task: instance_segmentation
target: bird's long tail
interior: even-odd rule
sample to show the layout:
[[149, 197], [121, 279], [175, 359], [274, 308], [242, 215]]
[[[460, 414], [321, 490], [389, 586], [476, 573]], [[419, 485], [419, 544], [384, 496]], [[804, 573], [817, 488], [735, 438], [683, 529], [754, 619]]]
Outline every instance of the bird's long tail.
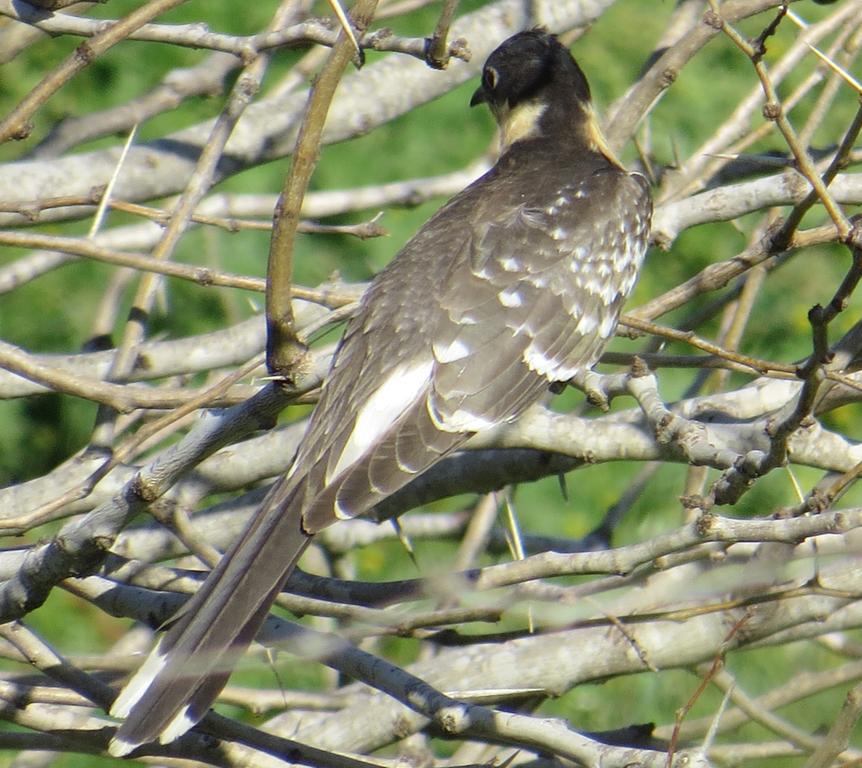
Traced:
[[301, 505], [292, 503], [295, 492], [288, 480], [282, 479], [269, 494], [252, 522], [180, 613], [143, 665], [122, 690], [112, 706], [111, 715], [124, 719], [108, 750], [115, 756], [125, 755], [140, 745], [157, 739], [164, 744], [174, 740], [201, 719], [224, 686], [238, 657], [254, 639], [276, 597], [312, 537], [302, 528]]

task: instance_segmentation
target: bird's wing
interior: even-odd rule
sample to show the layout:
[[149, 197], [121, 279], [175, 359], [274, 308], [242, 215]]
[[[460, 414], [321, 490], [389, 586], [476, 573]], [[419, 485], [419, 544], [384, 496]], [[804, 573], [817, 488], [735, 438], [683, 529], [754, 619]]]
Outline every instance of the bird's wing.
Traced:
[[[340, 518], [349, 518], [364, 513], [469, 438], [470, 434], [439, 430], [425, 405], [436, 365], [429, 340], [440, 310], [433, 298], [432, 282], [433, 264], [404, 263], [403, 256], [418, 248], [414, 238], [394, 263], [378, 277], [364, 297], [361, 311], [346, 331], [291, 473], [296, 478], [298, 503], [303, 509], [304, 528], [312, 534]], [[443, 262], [445, 256], [462, 261], [461, 251], [470, 245], [463, 226], [456, 232], [446, 233], [434, 254]]]
[[[479, 430], [516, 418], [552, 381], [565, 381], [594, 364], [614, 331], [622, 304], [633, 288], [646, 247], [650, 210], [648, 191], [640, 181], [615, 169], [598, 171], [577, 184], [559, 186], [542, 206], [522, 206], [490, 221], [472, 243], [468, 267], [457, 278], [447, 280], [439, 302], [444, 311], [434, 337], [435, 369], [430, 404], [442, 428]], [[618, 219], [608, 215], [608, 211], [637, 211], [637, 216]]]
[[[466, 233], [435, 232], [434, 219], [421, 234], [420, 253], [447, 246], [446, 271], [429, 285], [427, 263], [410, 275], [410, 245], [398, 262], [404, 274], [392, 273], [377, 281], [360, 318], [348, 331], [294, 469], [302, 491], [305, 530], [312, 534], [338, 519], [360, 515], [423, 472], [474, 434], [515, 418], [541, 396], [551, 382], [565, 380], [594, 364], [615, 328], [621, 305], [633, 287], [645, 249], [649, 220], [649, 192], [629, 175], [615, 169], [593, 173], [583, 185], [560, 186], [543, 206], [523, 205], [504, 207], [494, 215], [473, 218]], [[633, 219], [615, 220], [607, 211], [639, 211]], [[398, 306], [387, 301], [390, 295], [400, 296]]]

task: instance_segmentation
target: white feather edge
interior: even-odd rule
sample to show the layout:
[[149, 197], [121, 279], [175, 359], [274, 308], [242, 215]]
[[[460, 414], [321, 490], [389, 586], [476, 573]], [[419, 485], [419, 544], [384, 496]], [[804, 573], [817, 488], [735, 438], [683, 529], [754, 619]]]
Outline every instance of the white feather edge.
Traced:
[[414, 360], [396, 366], [369, 398], [359, 411], [352, 430], [337, 461], [331, 471], [327, 473], [326, 482], [330, 482], [341, 474], [364, 455], [368, 450], [427, 389], [434, 364], [432, 357], [418, 361]]
[[174, 717], [167, 725], [159, 736], [159, 743], [163, 744], [169, 744], [184, 734], [194, 726], [197, 721], [191, 718], [189, 714], [190, 708], [187, 704]]
[[117, 718], [126, 718], [132, 709], [142, 697], [152, 682], [165, 666], [166, 660], [166, 655], [161, 653], [161, 637], [145, 661], [123, 688], [115, 700], [110, 710], [110, 715]]
[[125, 756], [141, 745], [132, 743], [120, 738], [114, 737], [110, 742], [108, 748], [108, 752], [111, 756], [120, 758]]
[[[157, 643], [145, 661], [120, 692], [111, 707], [109, 714], [113, 717], [123, 719], [127, 717], [165, 666], [167, 656], [161, 652], [161, 638]], [[121, 738], [116, 737], [111, 740], [109, 747], [109, 753], [114, 756], [119, 757], [129, 753], [139, 745], [131, 743]]]

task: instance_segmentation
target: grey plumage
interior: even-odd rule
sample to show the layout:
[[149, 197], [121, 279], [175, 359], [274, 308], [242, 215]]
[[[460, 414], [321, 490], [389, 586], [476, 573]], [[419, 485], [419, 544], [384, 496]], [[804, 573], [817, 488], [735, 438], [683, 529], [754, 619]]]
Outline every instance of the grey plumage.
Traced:
[[563, 382], [594, 364], [615, 328], [622, 304], [633, 288], [647, 244], [651, 206], [646, 180], [621, 168], [603, 144], [593, 117], [586, 80], [567, 50], [545, 31], [530, 31], [509, 38], [489, 59], [473, 103], [488, 102], [500, 125], [505, 149], [494, 168], [443, 206], [373, 281], [356, 316], [348, 325], [305, 438], [290, 472], [276, 483], [253, 522], [177, 618], [147, 664], [118, 698], [112, 713], [126, 717], [112, 746], [115, 755], [158, 737], [170, 741], [201, 718], [226, 681], [237, 654], [251, 642], [272, 603], [313, 535], [337, 520], [363, 514], [477, 433], [516, 418], [555, 382]]

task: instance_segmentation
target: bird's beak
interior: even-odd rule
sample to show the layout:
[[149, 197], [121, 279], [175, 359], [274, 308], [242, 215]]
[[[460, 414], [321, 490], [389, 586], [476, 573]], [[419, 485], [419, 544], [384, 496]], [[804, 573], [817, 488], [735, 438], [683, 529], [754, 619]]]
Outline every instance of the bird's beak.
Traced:
[[479, 87], [474, 93], [471, 98], [470, 103], [470, 107], [473, 107], [487, 101], [487, 97], [483, 88]]

